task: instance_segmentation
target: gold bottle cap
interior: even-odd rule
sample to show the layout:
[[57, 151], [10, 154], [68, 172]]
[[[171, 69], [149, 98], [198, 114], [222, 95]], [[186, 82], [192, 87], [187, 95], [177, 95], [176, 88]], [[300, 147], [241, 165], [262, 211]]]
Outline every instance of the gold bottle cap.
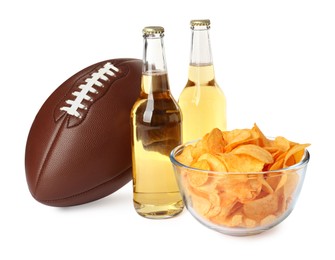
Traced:
[[163, 35], [164, 33], [164, 28], [160, 26], [148, 26], [144, 28], [143, 29], [142, 31], [144, 36], [152, 35], [157, 34]]
[[191, 20], [190, 24], [192, 29], [193, 27], [197, 26], [207, 26], [205, 27], [210, 28], [210, 20], [208, 19], [205, 19], [201, 20]]

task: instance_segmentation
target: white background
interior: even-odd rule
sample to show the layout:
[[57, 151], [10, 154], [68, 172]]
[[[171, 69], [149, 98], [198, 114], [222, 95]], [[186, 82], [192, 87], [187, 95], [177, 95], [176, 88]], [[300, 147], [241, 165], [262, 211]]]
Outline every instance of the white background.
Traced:
[[[333, 1], [299, 1], [295, 0], [269, 1], [210, 1], [153, 1], [149, 0], [133, 1], [62, 1], [12, 0], [0, 2], [0, 83], [1, 87], [0, 184], [0, 259], [65, 259], [229, 259], [302, 259], [309, 257], [320, 259], [334, 259], [334, 201], [335, 179], [334, 164], [335, 130], [334, 126], [335, 48], [335, 5]], [[43, 205], [34, 200], [29, 193], [25, 178], [24, 162], [25, 142], [33, 119], [46, 98], [64, 81], [76, 72], [93, 63], [112, 58], [125, 57], [142, 58], [142, 27], [150, 25], [160, 25], [166, 28], [165, 44], [171, 91], [177, 99], [186, 82], [191, 36], [189, 25], [190, 19], [208, 18], [212, 21], [211, 38], [216, 78], [228, 98], [228, 128], [250, 128], [255, 121], [268, 136], [282, 135], [294, 141], [312, 144], [310, 148], [311, 158], [303, 188], [295, 209], [284, 222], [272, 230], [256, 236], [239, 238], [223, 235], [203, 227], [186, 210], [178, 217], [167, 220], [149, 220], [136, 215], [132, 205], [132, 192], [130, 183], [114, 194], [98, 201], [84, 205], [67, 208], [56, 208]]]

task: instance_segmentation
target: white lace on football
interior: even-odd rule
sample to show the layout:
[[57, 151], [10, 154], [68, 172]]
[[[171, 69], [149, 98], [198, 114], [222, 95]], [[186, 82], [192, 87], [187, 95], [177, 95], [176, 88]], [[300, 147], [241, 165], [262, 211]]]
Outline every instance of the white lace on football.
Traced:
[[60, 110], [65, 111], [69, 114], [80, 118], [80, 114], [77, 109], [82, 109], [86, 110], [87, 108], [82, 103], [83, 100], [92, 101], [92, 98], [87, 93], [93, 93], [97, 94], [99, 92], [94, 88], [100, 88], [104, 85], [98, 80], [108, 81], [106, 74], [110, 76], [115, 76], [115, 72], [120, 70], [108, 62], [100, 69], [96, 72], [91, 75], [91, 77], [86, 79], [85, 84], [81, 84], [78, 88], [82, 91], [76, 91], [71, 94], [76, 97], [74, 100], [66, 100], [66, 104], [70, 106], [65, 106], [60, 108]]

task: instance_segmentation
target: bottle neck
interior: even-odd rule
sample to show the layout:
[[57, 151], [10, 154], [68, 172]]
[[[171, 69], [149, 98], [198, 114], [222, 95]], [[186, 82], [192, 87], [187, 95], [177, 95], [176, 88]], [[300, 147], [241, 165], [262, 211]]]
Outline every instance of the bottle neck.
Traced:
[[149, 35], [144, 37], [144, 47], [143, 60], [142, 83], [142, 91], [145, 95], [149, 95], [155, 93], [169, 92], [169, 85], [167, 73], [167, 69], [164, 49], [163, 36], [155, 34], [153, 35]]
[[190, 61], [190, 65], [195, 66], [205, 66], [212, 65], [213, 61], [212, 60], [212, 56], [210, 43], [209, 30], [206, 26], [197, 26], [192, 29], [191, 55]]
[[209, 33], [209, 28], [206, 26], [197, 26], [192, 28], [192, 33], [191, 54], [189, 70], [188, 76], [189, 80], [188, 85], [193, 86], [216, 86], [215, 80], [215, 76], [212, 58]]
[[167, 73], [167, 70], [164, 50], [164, 46], [163, 37], [159, 35], [150, 35], [145, 37], [144, 38], [144, 42], [143, 63], [143, 73], [146, 74], [158, 74]]

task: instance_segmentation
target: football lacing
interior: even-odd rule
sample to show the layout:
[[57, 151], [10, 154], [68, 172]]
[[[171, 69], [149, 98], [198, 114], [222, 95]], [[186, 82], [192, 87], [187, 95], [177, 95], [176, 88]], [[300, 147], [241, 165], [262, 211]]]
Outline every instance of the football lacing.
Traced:
[[73, 100], [70, 99], [65, 101], [69, 106], [64, 106], [59, 109], [65, 111], [69, 114], [79, 118], [82, 118], [78, 110], [79, 109], [87, 110], [87, 108], [83, 103], [82, 105], [83, 100], [90, 101], [94, 100], [88, 95], [89, 93], [98, 94], [96, 87], [100, 88], [104, 87], [103, 83], [99, 82], [99, 80], [107, 81], [108, 79], [107, 75], [111, 76], [115, 76], [115, 72], [119, 72], [119, 69], [113, 65], [109, 62], [96, 72], [92, 73], [91, 77], [86, 79], [85, 84], [81, 84], [78, 88], [82, 91], [76, 91], [71, 94], [76, 98]]

